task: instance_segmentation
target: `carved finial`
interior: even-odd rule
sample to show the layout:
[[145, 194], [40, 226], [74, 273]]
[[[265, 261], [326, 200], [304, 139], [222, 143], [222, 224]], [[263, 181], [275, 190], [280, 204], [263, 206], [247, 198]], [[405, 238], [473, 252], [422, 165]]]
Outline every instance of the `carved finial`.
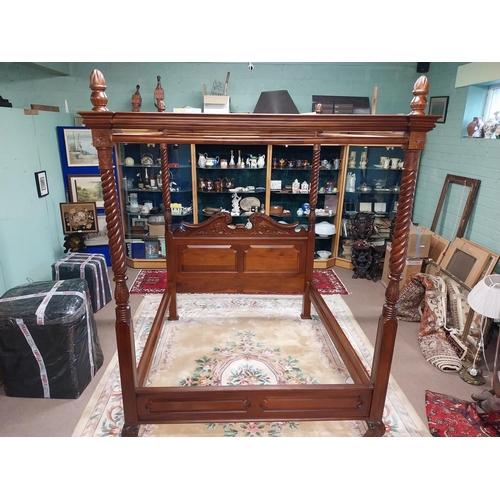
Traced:
[[132, 96], [131, 103], [132, 101], [132, 112], [139, 112], [142, 104], [142, 98], [139, 91], [140, 87], [139, 85], [136, 85], [136, 91]]
[[425, 75], [421, 75], [415, 83], [413, 91], [414, 97], [411, 102], [410, 106], [412, 110], [410, 115], [424, 115], [424, 110], [427, 105], [427, 101], [426, 97], [428, 93], [429, 89], [429, 85], [427, 77]]
[[316, 114], [322, 114], [323, 112], [323, 107], [321, 103], [317, 103], [315, 107], [315, 110]]
[[89, 87], [91, 88], [92, 92], [90, 100], [93, 105], [93, 111], [109, 111], [106, 107], [108, 100], [105, 92], [106, 88], [106, 83], [104, 78], [102, 74], [98, 69], [94, 69], [90, 76], [90, 83]]
[[165, 110], [165, 105], [163, 101], [164, 97], [164, 93], [163, 89], [161, 85], [161, 77], [157, 75], [157, 84], [156, 88], [154, 92], [154, 97], [156, 101], [155, 106], [159, 112], [164, 112]]

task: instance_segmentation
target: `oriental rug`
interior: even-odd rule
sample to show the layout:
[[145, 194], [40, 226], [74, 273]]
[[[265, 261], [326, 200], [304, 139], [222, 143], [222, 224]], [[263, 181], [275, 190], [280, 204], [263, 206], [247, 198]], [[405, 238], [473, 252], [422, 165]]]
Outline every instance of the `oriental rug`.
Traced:
[[[136, 277], [130, 289], [130, 293], [135, 294], [161, 294], [165, 290], [167, 282], [167, 270], [141, 270]], [[317, 269], [313, 271], [313, 281], [320, 293], [324, 295], [330, 295], [334, 294], [345, 295], [350, 294], [340, 279], [332, 269]]]
[[[157, 386], [280, 384], [352, 383], [349, 374], [314, 309], [312, 320], [301, 320], [301, 298], [296, 296], [272, 295], [240, 295], [224, 294], [216, 295], [178, 294], [179, 321], [165, 322], [147, 385]], [[362, 437], [367, 425], [361, 421], [337, 422], [264, 422], [213, 424], [148, 424], [140, 427], [139, 437], [179, 436], [210, 437], [281, 436], [318, 437]], [[120, 435], [123, 419], [120, 380], [116, 353], [94, 393], [74, 432], [72, 437], [108, 437]], [[383, 418], [386, 426], [386, 436], [431, 436], [428, 430], [391, 376]], [[324, 297], [368, 371], [372, 363], [373, 349], [342, 298], [336, 295]], [[144, 298], [134, 317], [137, 358], [139, 359], [161, 297], [160, 295], [149, 295]]]

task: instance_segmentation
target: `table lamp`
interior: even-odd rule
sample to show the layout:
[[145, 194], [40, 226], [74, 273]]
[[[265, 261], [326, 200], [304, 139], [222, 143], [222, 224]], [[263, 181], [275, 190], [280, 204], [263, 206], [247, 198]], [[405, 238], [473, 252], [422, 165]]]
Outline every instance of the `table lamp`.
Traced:
[[[484, 347], [483, 328], [486, 317], [494, 320], [500, 318], [500, 274], [493, 274], [485, 277], [478, 282], [468, 294], [467, 301], [471, 309], [470, 314], [471, 319], [475, 312], [482, 316], [480, 332], [480, 339], [477, 351], [472, 363], [472, 367], [464, 368], [472, 378], [481, 377], [480, 371], [476, 367], [476, 360], [481, 347]], [[497, 396], [500, 396], [500, 382], [498, 378], [498, 359], [500, 344], [499, 340], [496, 348], [495, 361], [493, 377], [493, 388]], [[461, 374], [461, 378], [470, 383], [475, 383], [467, 380]], [[470, 325], [472, 321], [466, 321]], [[481, 385], [481, 383], [476, 383], [476, 385]]]

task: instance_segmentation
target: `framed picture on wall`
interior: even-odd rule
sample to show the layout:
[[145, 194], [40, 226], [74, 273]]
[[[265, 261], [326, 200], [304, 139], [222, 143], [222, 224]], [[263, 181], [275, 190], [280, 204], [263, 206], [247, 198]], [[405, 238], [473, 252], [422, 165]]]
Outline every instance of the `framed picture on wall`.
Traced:
[[61, 216], [64, 234], [70, 234], [75, 232], [88, 233], [94, 233], [98, 232], [98, 221], [95, 203], [90, 202], [88, 203], [60, 203]]
[[104, 204], [102, 183], [100, 175], [93, 175], [83, 174], [81, 175], [68, 175], [68, 185], [71, 202], [94, 202], [97, 208], [104, 208]]
[[439, 96], [437, 97], [430, 97], [429, 110], [429, 115], [440, 115], [441, 117], [435, 123], [445, 123], [446, 119], [449, 97], [447, 96]]
[[97, 152], [92, 143], [92, 138], [91, 131], [83, 127], [76, 127], [72, 128], [63, 128], [64, 148], [68, 167], [75, 167], [98, 166], [98, 157]]
[[37, 186], [38, 197], [40, 198], [48, 195], [49, 193], [48, 183], [47, 178], [46, 171], [38, 171], [40, 172], [35, 172], [36, 188]]

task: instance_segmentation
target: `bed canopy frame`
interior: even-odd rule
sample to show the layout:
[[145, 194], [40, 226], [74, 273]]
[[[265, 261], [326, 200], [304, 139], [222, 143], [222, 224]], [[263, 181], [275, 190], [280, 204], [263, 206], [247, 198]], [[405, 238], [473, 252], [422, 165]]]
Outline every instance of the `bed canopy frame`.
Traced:
[[[396, 303], [405, 262], [419, 158], [427, 133], [433, 129], [439, 116], [425, 115], [429, 81], [422, 75], [415, 84], [408, 115], [324, 115], [320, 113], [303, 115], [257, 114], [189, 114], [165, 113], [161, 102], [157, 107], [159, 112], [112, 112], [107, 109], [106, 83], [101, 72], [95, 69], [90, 77], [92, 111], [79, 112], [92, 136], [98, 155], [115, 288], [116, 318], [116, 334], [125, 421], [121, 436], [137, 436], [140, 424], [275, 421], [363, 420], [369, 426], [364, 436], [381, 436], [386, 432], [382, 418], [397, 330]], [[313, 306], [350, 373], [353, 383], [280, 386], [149, 387], [146, 383], [163, 322], [178, 320], [177, 293], [217, 293], [300, 293], [302, 298], [301, 318], [310, 319]], [[317, 204], [321, 145], [361, 145], [370, 144], [400, 146], [404, 149], [404, 167], [390, 260], [390, 270], [383, 308], [379, 320], [372, 367], [367, 371], [313, 282], [315, 208]], [[183, 227], [173, 230], [172, 219], [167, 144], [283, 144], [312, 145], [313, 151], [308, 229], [297, 230], [297, 224], [279, 224], [263, 212], [250, 215], [251, 229], [242, 224], [231, 225], [231, 215], [221, 212], [198, 224], [183, 223]], [[141, 358], [137, 364], [127, 281], [126, 248], [113, 163], [113, 146], [123, 142], [160, 144], [167, 258], [168, 284], [162, 298]]]

